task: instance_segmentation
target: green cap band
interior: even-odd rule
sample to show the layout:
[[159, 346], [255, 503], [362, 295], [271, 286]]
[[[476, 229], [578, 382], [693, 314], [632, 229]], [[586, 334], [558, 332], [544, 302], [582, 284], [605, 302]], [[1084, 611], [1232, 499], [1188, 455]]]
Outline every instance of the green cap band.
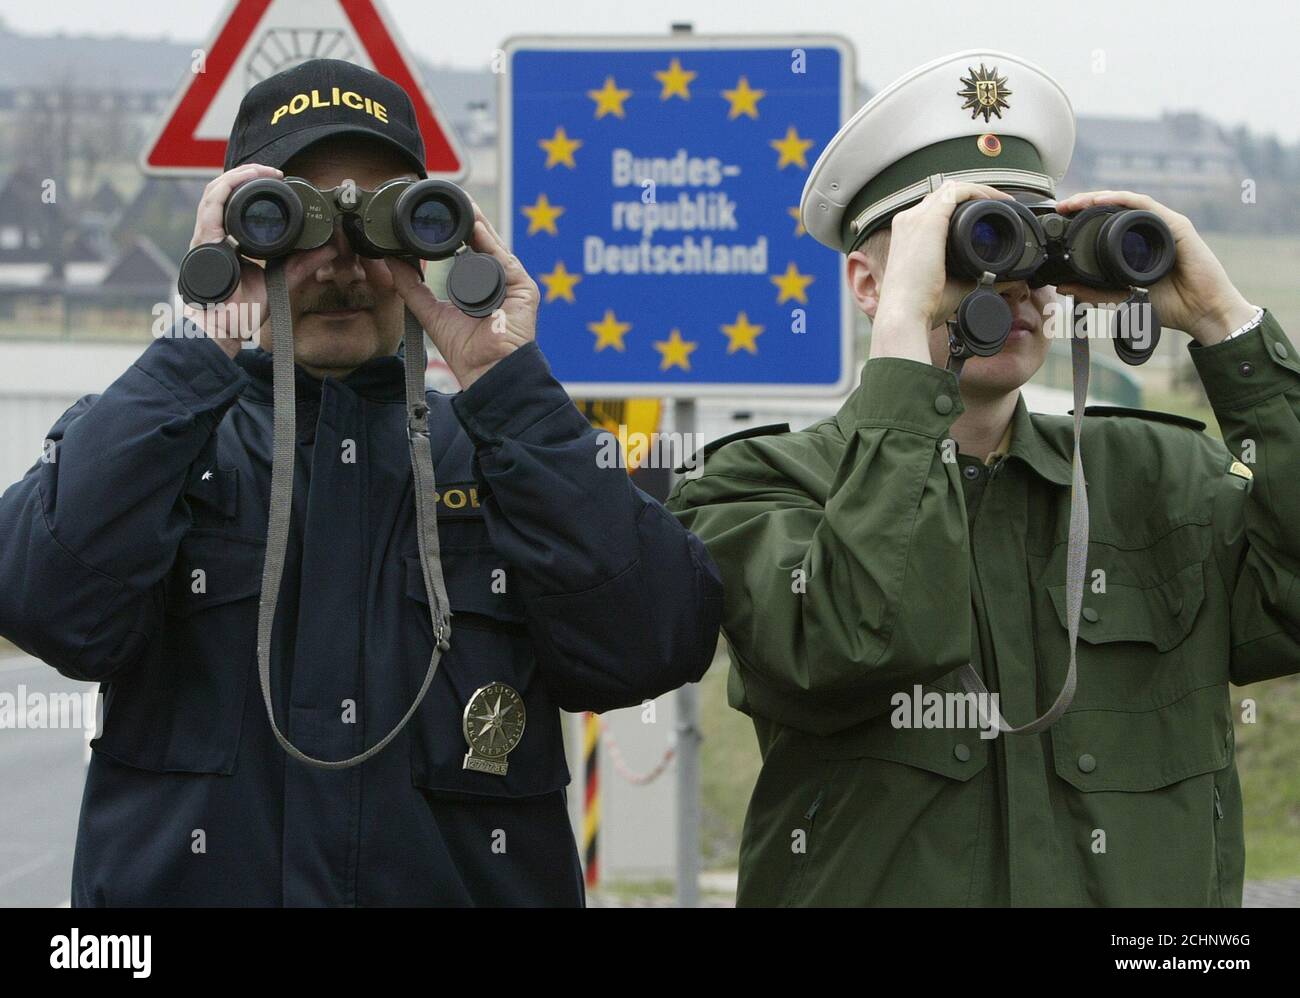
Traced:
[[[854, 231], [853, 222], [865, 209], [933, 175], [985, 170], [992, 172], [1011, 170], [1045, 174], [1043, 162], [1036, 148], [1027, 140], [1014, 136], [996, 136], [1002, 149], [995, 157], [980, 150], [983, 137], [969, 135], [942, 141], [913, 152], [892, 164], [874, 177], [852, 198], [841, 218], [841, 241], [846, 255], [856, 250], [871, 232], [888, 223], [896, 211], [909, 206], [903, 204], [871, 221], [859, 231]], [[978, 177], [970, 177], [971, 182], [981, 182]]]

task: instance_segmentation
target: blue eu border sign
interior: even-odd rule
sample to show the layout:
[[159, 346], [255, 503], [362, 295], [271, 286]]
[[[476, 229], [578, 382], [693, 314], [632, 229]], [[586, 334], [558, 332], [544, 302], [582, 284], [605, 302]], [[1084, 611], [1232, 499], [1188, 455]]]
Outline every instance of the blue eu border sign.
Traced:
[[799, 225], [797, 207], [810, 168], [850, 111], [855, 75], [849, 42], [833, 37], [684, 37], [522, 38], [507, 42], [499, 105], [503, 235], [538, 283], [542, 297], [537, 337], [557, 376], [573, 394], [588, 397], [767, 395], [838, 395], [849, 389], [852, 353], [852, 314], [840, 255], [815, 242]]

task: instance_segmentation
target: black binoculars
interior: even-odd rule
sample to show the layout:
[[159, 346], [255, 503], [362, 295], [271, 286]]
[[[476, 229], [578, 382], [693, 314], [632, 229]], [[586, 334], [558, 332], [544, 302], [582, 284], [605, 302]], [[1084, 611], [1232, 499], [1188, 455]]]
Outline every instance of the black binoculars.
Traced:
[[1148, 361], [1162, 333], [1148, 294], [1148, 287], [1168, 274], [1175, 264], [1174, 237], [1165, 222], [1150, 211], [1098, 204], [1068, 217], [1055, 212], [1048, 201], [1039, 206], [994, 199], [975, 199], [958, 205], [950, 219], [946, 263], [948, 275], [980, 282], [961, 302], [955, 322], [950, 323], [950, 348], [954, 357], [989, 356], [1000, 351], [1011, 329], [1012, 311], [993, 289], [994, 283], [1024, 280], [1033, 288], [1073, 282], [1100, 290], [1128, 291], [1128, 298], [1117, 307], [1111, 334], [1118, 357], [1132, 366]]
[[389, 181], [371, 192], [349, 184], [321, 191], [302, 178], [289, 177], [284, 180], [262, 177], [239, 186], [227, 201], [224, 218], [227, 240], [193, 247], [182, 261], [177, 287], [184, 301], [202, 306], [227, 300], [234, 292], [240, 281], [239, 256], [265, 260], [320, 247], [332, 238], [337, 220], [355, 253], [368, 258], [400, 257], [436, 260], [455, 258], [447, 280], [447, 296], [462, 311], [471, 316], [491, 315], [505, 297], [505, 271], [494, 257], [468, 249], [475, 218], [469, 197], [458, 185], [439, 179]]

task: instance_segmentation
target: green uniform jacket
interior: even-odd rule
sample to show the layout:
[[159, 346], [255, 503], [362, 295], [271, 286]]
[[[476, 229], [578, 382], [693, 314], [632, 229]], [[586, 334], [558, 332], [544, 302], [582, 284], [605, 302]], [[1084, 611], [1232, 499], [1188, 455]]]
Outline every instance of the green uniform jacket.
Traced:
[[906, 359], [870, 359], [858, 387], [835, 416], [800, 432], [737, 439], [711, 453], [700, 475], [680, 482], [668, 506], [705, 542], [725, 578], [724, 632], [731, 649], [730, 703], [753, 718], [764, 763], [746, 817], [740, 854], [741, 905], [1240, 905], [1244, 867], [1243, 820], [1227, 683], [1245, 684], [1300, 670], [1300, 359], [1269, 314], [1255, 331], [1191, 353], [1228, 444], [1227, 448], [1184, 420], [1152, 413], [1088, 416], [1081, 439], [1092, 515], [1076, 695], [1070, 710], [1045, 733], [984, 739], [975, 727], [897, 727], [891, 698], [897, 691], [959, 691], [955, 669], [969, 661], [1000, 699], [1008, 724], [1025, 724], [1043, 712], [1059, 693], [1068, 665], [1065, 584], [1072, 437], [1069, 417], [1031, 415], [1019, 401], [1008, 455], [989, 467], [944, 445], [962, 405], [953, 374]]

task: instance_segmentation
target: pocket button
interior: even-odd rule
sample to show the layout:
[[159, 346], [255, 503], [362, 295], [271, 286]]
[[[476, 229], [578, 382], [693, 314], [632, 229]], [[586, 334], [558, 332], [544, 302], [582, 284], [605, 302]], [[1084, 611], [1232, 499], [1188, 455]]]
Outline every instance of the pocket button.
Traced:
[[954, 757], [960, 762], [968, 762], [971, 756], [971, 751], [967, 745], [959, 743], [953, 748]]
[[1077, 763], [1079, 770], [1084, 773], [1090, 773], [1094, 771], [1096, 767], [1096, 760], [1091, 754], [1085, 753], [1079, 756]]

